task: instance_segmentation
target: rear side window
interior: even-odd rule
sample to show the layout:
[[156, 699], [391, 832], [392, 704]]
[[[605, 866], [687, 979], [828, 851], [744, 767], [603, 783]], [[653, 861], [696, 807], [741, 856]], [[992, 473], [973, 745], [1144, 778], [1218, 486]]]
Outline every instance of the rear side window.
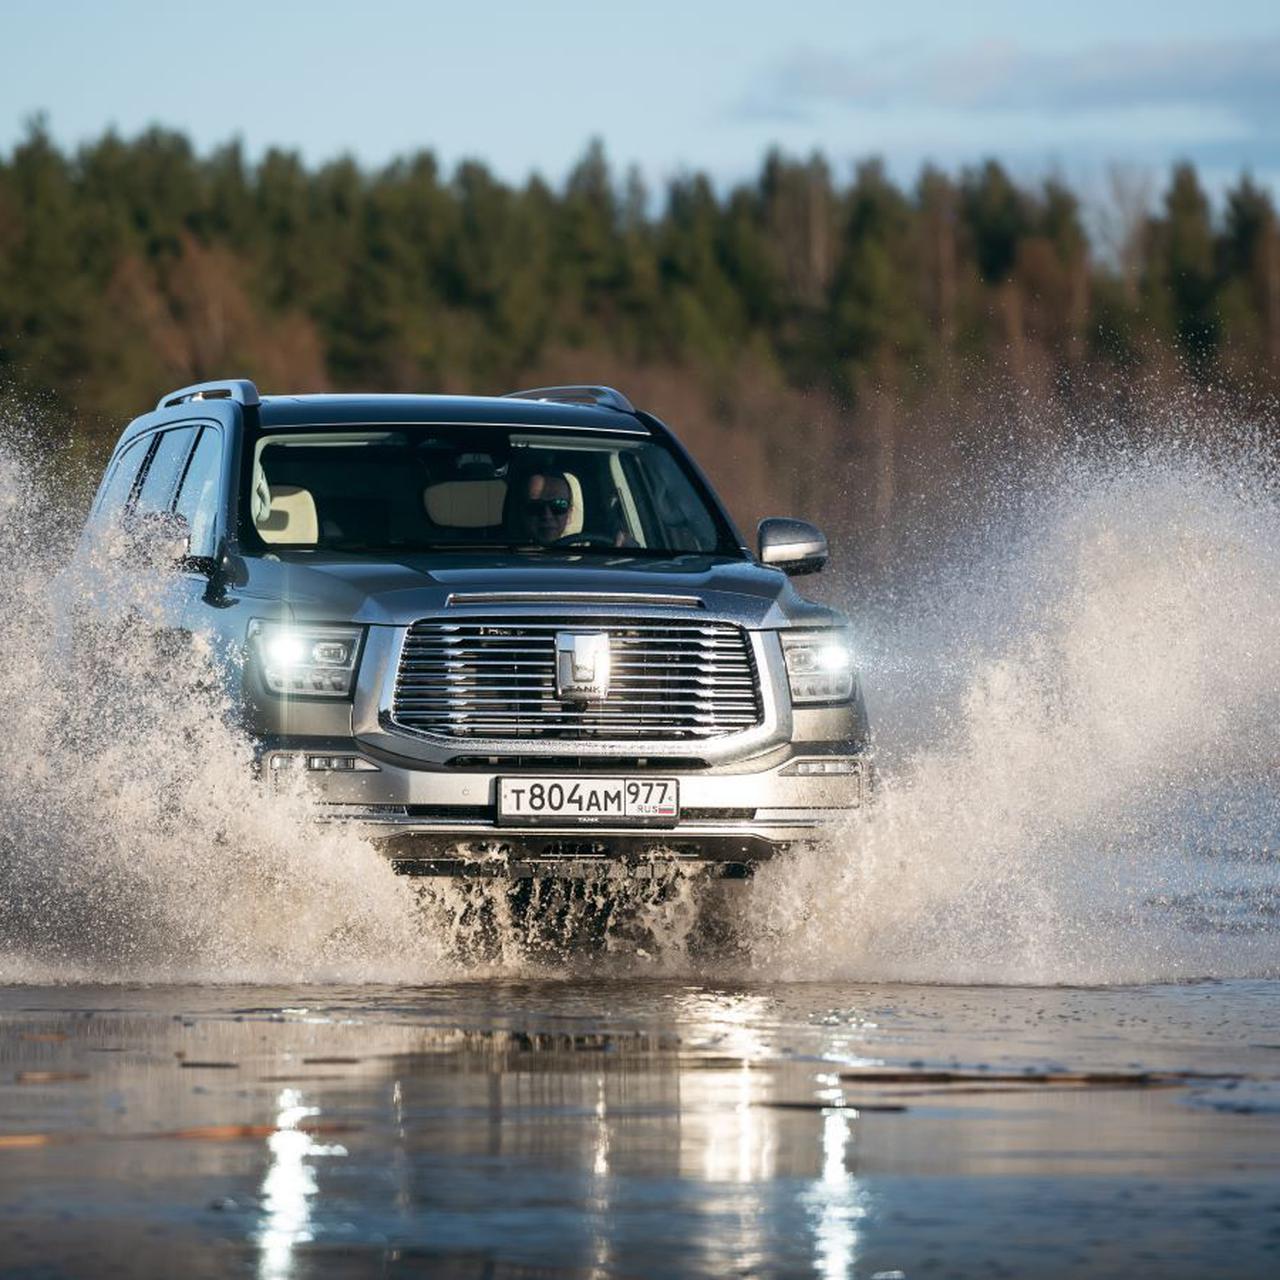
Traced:
[[185, 427], [162, 432], [141, 487], [136, 506], [140, 511], [168, 511], [195, 437], [195, 427]]
[[95, 513], [95, 521], [101, 525], [118, 522], [135, 487], [142, 464], [147, 454], [151, 441], [149, 436], [128, 446], [119, 456], [103, 491]]
[[222, 455], [220, 434], [216, 429], [206, 427], [202, 430], [194, 452], [188, 465], [178, 493], [175, 510], [188, 521], [191, 535], [191, 554], [197, 556], [213, 556], [214, 550]]

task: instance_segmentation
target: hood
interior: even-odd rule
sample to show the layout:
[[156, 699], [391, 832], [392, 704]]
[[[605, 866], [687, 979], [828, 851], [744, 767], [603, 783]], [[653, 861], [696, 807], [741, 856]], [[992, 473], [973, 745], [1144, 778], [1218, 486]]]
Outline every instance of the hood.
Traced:
[[[502, 612], [525, 605], [561, 612], [583, 609], [628, 613], [631, 607], [663, 607], [661, 596], [695, 597], [703, 603], [702, 615], [757, 628], [831, 624], [844, 621], [836, 611], [802, 598], [784, 574], [750, 561], [690, 554], [661, 560], [640, 557], [531, 554], [415, 554], [377, 559], [332, 553], [287, 552], [274, 566], [284, 578], [280, 588], [298, 621], [351, 621], [376, 625], [403, 625], [446, 609], [449, 598], [477, 594], [536, 597], [532, 599], [464, 602], [478, 609]], [[595, 602], [574, 598], [593, 594], [625, 597]]]

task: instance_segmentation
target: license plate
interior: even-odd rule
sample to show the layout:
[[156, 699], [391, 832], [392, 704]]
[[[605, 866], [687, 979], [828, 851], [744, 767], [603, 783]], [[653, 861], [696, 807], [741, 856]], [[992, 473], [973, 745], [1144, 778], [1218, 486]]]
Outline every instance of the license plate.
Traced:
[[616, 777], [572, 778], [499, 778], [497, 821], [530, 825], [562, 824], [581, 825], [675, 825], [679, 815], [678, 781], [674, 779], [640, 779]]

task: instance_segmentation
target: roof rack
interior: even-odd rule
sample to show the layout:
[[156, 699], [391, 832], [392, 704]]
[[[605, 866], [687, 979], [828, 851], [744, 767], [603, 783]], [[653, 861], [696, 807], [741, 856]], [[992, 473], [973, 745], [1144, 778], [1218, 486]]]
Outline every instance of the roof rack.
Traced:
[[591, 405], [608, 408], [628, 414], [636, 414], [635, 406], [622, 393], [611, 387], [595, 385], [569, 385], [538, 388], [507, 393], [501, 398], [513, 398], [569, 404]]
[[256, 406], [260, 404], [259, 392], [254, 382], [244, 379], [235, 379], [198, 383], [171, 392], [162, 397], [155, 408], [161, 410], [195, 400], [230, 399], [246, 406]]

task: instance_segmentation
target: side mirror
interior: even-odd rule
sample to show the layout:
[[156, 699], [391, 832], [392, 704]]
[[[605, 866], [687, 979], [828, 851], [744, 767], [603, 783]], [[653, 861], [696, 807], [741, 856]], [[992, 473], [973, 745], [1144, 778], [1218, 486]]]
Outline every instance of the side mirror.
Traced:
[[789, 576], [797, 576], [820, 571], [827, 562], [829, 551], [826, 537], [816, 526], [798, 519], [774, 517], [762, 520], [758, 527], [758, 552], [761, 563], [780, 569]]
[[133, 557], [143, 566], [157, 568], [180, 567], [186, 564], [190, 551], [190, 527], [187, 517], [173, 512], [135, 511], [128, 517], [125, 527]]
[[228, 587], [239, 588], [246, 586], [249, 580], [244, 560], [234, 552], [228, 539], [224, 536], [218, 542], [213, 556], [188, 556], [184, 562], [184, 567], [203, 574], [209, 578], [207, 599], [212, 600], [222, 597]]

